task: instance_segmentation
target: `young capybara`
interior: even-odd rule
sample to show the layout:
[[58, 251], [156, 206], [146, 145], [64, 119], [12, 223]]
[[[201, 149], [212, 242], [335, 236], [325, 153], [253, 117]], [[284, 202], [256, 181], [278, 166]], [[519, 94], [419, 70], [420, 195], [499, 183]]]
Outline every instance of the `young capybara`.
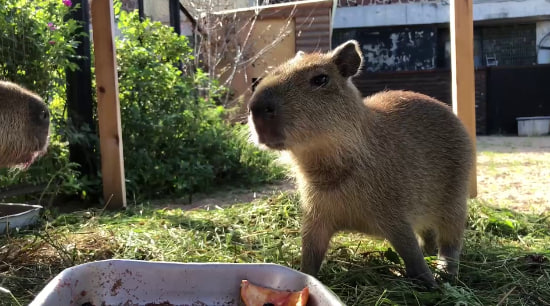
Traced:
[[298, 54], [268, 74], [258, 85], [248, 104], [250, 129], [256, 142], [271, 149], [288, 151], [293, 164], [302, 203], [302, 253], [301, 270], [316, 277], [332, 237], [338, 230], [357, 231], [388, 240], [405, 262], [407, 276], [424, 281], [428, 286], [436, 286], [435, 280], [423, 256], [421, 248], [434, 251], [437, 245], [441, 266], [452, 274], [456, 274], [467, 214], [468, 180], [474, 157], [472, 142], [461, 122], [445, 104], [422, 94], [405, 91], [385, 91], [363, 99], [351, 80], [360, 70], [363, 57], [356, 41], [348, 41], [329, 53]]
[[0, 168], [17, 166], [23, 168], [27, 168], [36, 158], [44, 153], [47, 147], [48, 142], [50, 115], [47, 107], [40, 97], [33, 93], [13, 83], [4, 81], [0, 81]]

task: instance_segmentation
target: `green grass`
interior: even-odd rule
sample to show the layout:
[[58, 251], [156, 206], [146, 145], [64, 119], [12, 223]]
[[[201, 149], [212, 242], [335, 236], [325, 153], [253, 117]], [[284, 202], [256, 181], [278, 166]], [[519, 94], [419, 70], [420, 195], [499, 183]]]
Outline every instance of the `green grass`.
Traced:
[[[0, 240], [0, 286], [9, 289], [21, 305], [30, 302], [35, 294], [40, 291], [47, 281], [66, 267], [94, 260], [113, 258], [190, 262], [272, 262], [295, 268], [299, 268], [300, 250], [298, 195], [289, 192], [280, 193], [258, 201], [210, 211], [200, 210], [163, 209], [158, 206], [138, 205], [117, 213], [92, 210], [56, 216], [46, 215], [42, 224], [36, 228]], [[442, 282], [439, 290], [427, 291], [400, 276], [404, 273], [403, 266], [387, 242], [371, 239], [360, 234], [342, 233], [335, 237], [320, 274], [319, 279], [329, 287], [348, 305], [548, 305], [550, 301], [550, 215], [530, 215], [495, 209], [479, 201], [471, 201], [469, 221], [458, 279]], [[0, 297], [0, 305], [16, 304], [8, 294]], [[433, 267], [435, 262], [427, 258]]]

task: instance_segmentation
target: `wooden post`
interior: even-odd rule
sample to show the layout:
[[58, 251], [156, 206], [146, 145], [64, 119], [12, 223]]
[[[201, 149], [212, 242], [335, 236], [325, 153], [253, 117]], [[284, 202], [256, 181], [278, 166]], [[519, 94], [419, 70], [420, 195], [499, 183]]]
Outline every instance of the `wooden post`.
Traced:
[[[475, 108], [475, 84], [474, 61], [473, 14], [473, 0], [451, 0], [450, 13], [451, 47], [452, 75], [452, 96], [453, 110], [465, 125], [471, 137], [475, 149], [476, 145]], [[477, 187], [476, 162], [474, 162], [474, 166], [470, 176], [470, 197], [476, 197], [477, 193]]]
[[179, 4], [180, 4], [179, 0], [169, 0], [169, 5], [170, 25], [173, 27], [176, 34], [181, 35], [180, 11]]
[[118, 97], [118, 79], [116, 67], [116, 57], [114, 39], [113, 0], [92, 0], [91, 5], [93, 37], [95, 58], [95, 67], [99, 126], [102, 175], [104, 198], [110, 209], [126, 208], [126, 195], [123, 154], [120, 108]]

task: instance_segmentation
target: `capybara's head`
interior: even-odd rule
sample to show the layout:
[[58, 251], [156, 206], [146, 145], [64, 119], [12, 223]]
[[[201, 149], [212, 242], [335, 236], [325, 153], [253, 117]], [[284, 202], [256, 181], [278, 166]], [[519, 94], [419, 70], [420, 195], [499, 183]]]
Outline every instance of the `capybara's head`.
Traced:
[[306, 53], [298, 52], [295, 57], [275, 69], [265, 76], [257, 85], [255, 91], [248, 104], [249, 116], [249, 125], [252, 131], [252, 136], [256, 142], [275, 150], [290, 150], [319, 141], [323, 141], [332, 136], [337, 137], [342, 137], [342, 124], [354, 124], [354, 119], [363, 108], [359, 92], [351, 82], [351, 78], [359, 73], [362, 63], [362, 54], [356, 41], [348, 41], [330, 52], [326, 53]]
[[9, 167], [17, 167], [26, 168], [32, 164], [36, 158], [44, 153], [48, 145], [48, 141], [50, 118], [50, 114], [46, 105], [39, 96], [15, 84], [8, 82], [0, 81], [0, 168]]

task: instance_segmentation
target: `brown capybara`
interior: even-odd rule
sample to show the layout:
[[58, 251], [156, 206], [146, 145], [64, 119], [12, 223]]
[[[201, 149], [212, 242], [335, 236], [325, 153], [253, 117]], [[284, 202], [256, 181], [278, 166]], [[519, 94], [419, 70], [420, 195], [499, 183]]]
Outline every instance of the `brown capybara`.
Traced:
[[26, 168], [32, 164], [36, 158], [44, 153], [48, 144], [50, 117], [49, 111], [42, 99], [35, 94], [13, 83], [4, 81], [0, 81], [0, 168], [11, 167], [17, 167]]
[[329, 53], [298, 54], [268, 74], [258, 85], [248, 104], [250, 126], [253, 138], [259, 143], [271, 149], [288, 151], [293, 164], [302, 203], [302, 252], [301, 271], [313, 275], [317, 275], [332, 237], [338, 230], [356, 231], [387, 239], [403, 259], [408, 277], [421, 280], [430, 286], [436, 286], [435, 280], [423, 256], [421, 246], [428, 250], [438, 248], [440, 263], [451, 275], [456, 273], [467, 214], [468, 180], [474, 158], [473, 145], [462, 123], [445, 104], [422, 94], [405, 91], [385, 91], [363, 99], [351, 80], [359, 71], [362, 64], [362, 55], [356, 41], [348, 41]]

